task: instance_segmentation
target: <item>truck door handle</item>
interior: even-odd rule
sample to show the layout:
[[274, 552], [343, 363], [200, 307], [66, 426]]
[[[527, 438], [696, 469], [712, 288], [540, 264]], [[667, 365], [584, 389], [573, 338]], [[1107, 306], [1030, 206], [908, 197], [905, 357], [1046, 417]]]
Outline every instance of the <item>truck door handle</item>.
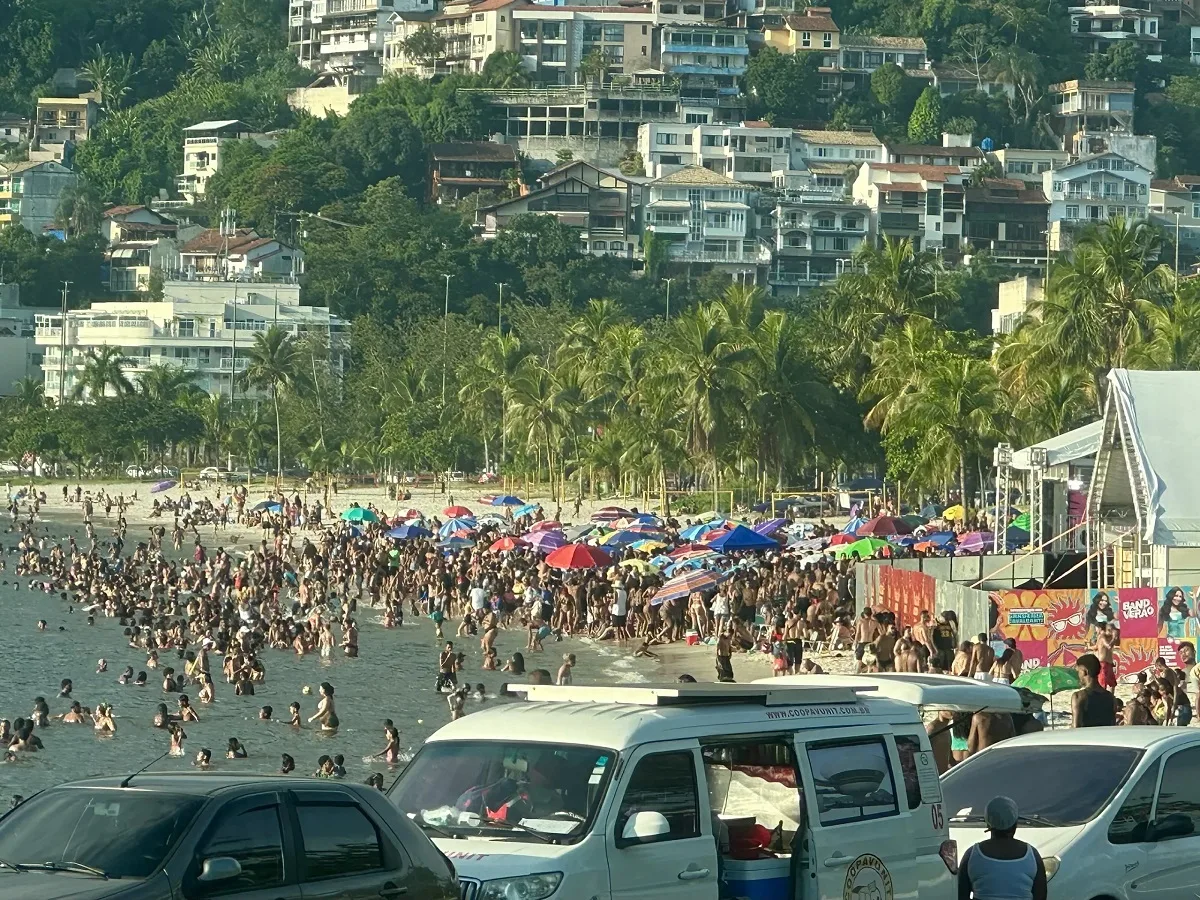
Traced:
[[379, 892], [379, 896], [386, 899], [402, 896], [407, 893], [407, 887], [403, 887], [388, 883]]
[[827, 867], [834, 868], [848, 865], [851, 861], [850, 857], [837, 852], [832, 856], [824, 860], [824, 865]]
[[702, 868], [700, 869], [688, 869], [678, 874], [678, 878], [685, 881], [698, 880], [709, 877], [710, 871], [708, 868]]

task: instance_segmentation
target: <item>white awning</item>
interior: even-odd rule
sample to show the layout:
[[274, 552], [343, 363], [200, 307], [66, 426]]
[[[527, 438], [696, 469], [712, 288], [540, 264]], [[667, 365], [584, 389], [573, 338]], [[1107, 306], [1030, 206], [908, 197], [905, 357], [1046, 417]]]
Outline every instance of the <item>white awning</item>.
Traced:
[[1047, 465], [1051, 467], [1094, 456], [1099, 449], [1104, 423], [1097, 421], [1014, 452], [1012, 463], [1013, 468], [1021, 470], [1032, 470], [1032, 450], [1036, 447], [1047, 449]]

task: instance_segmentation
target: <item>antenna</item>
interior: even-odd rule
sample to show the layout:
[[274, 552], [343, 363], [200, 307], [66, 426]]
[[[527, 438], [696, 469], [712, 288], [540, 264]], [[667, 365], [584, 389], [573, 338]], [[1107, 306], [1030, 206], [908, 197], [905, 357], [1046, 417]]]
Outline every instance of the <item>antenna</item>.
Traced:
[[148, 763], [138, 770], [123, 779], [119, 785], [120, 788], [127, 788], [133, 778], [143, 773], [155, 764], [170, 754], [170, 749]]

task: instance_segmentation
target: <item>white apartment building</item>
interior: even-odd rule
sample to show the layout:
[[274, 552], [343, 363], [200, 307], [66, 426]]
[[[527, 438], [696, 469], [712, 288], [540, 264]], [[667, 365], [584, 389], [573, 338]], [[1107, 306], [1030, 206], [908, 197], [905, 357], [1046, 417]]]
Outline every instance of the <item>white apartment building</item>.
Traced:
[[18, 381], [26, 377], [41, 377], [42, 353], [34, 341], [36, 309], [20, 305], [18, 284], [0, 284], [0, 397], [12, 394]]
[[[101, 232], [108, 243], [107, 259], [109, 267], [108, 287], [110, 292], [120, 294], [150, 291], [151, 276], [157, 271], [164, 277], [179, 270], [179, 226], [173, 221], [142, 205], [113, 206], [103, 212], [101, 223]], [[183, 231], [195, 233], [202, 230], [197, 226], [189, 226]]]
[[760, 224], [760, 234], [768, 233], [773, 259], [766, 280], [776, 292], [800, 292], [834, 279], [851, 265], [854, 254], [869, 235], [869, 211], [866, 206], [849, 199], [841, 189], [828, 190], [809, 187], [768, 192], [761, 198], [773, 204], [764, 212], [760, 206], [760, 215], [766, 219], [769, 228]]
[[18, 224], [38, 236], [55, 225], [61, 192], [78, 181], [78, 175], [62, 163], [51, 161], [31, 161], [27, 162], [0, 163], [0, 227]]
[[957, 249], [962, 241], [966, 186], [970, 179], [970, 171], [956, 166], [934, 166], [903, 164], [881, 164], [867, 163], [860, 168], [853, 186], [853, 197], [870, 210], [870, 231], [879, 237], [911, 238], [919, 249]]
[[275, 146], [275, 139], [270, 136], [252, 132], [246, 124], [237, 120], [203, 121], [184, 129], [184, 171], [176, 180], [176, 190], [190, 203], [195, 203], [206, 195], [208, 180], [220, 169], [222, 148], [233, 141], [252, 140], [265, 147]]
[[638, 128], [638, 148], [643, 160], [647, 177], [658, 178], [689, 166], [701, 166], [745, 184], [770, 187], [790, 169], [792, 129], [771, 127], [766, 122], [747, 122], [739, 125], [668, 123], [647, 123]]
[[1079, 226], [1117, 218], [1132, 219], [1146, 219], [1150, 197], [1151, 171], [1139, 164], [1113, 152], [1081, 159], [1043, 173], [1043, 191], [1050, 202], [1049, 219], [1051, 235], [1051, 251], [1069, 250], [1071, 230]]
[[662, 29], [661, 66], [667, 76], [679, 80], [681, 101], [686, 105], [712, 108], [716, 119], [737, 120], [743, 117], [745, 104], [739, 81], [747, 70], [749, 55], [746, 29], [697, 25], [665, 25]]
[[30, 161], [42, 162], [49, 161], [64, 162], [69, 166], [71, 161], [69, 148], [87, 140], [98, 119], [99, 106], [94, 99], [83, 97], [42, 97], [38, 99], [29, 154]]
[[1084, 44], [1086, 51], [1090, 53], [1104, 53], [1117, 41], [1130, 40], [1137, 42], [1147, 55], [1147, 59], [1156, 62], [1162, 62], [1161, 18], [1160, 13], [1129, 4], [1098, 2], [1089, 2], [1084, 5], [1070, 6], [1068, 10], [1071, 20], [1071, 32], [1073, 37]]
[[580, 82], [579, 65], [592, 53], [602, 53], [609, 63], [604, 79], [606, 83], [614, 76], [627, 75], [651, 68], [656, 52], [657, 30], [649, 7], [597, 6], [513, 6], [512, 15], [519, 29], [519, 53], [534, 82], [547, 85], [565, 85]]
[[1149, 211], [1153, 221], [1163, 229], [1164, 235], [1173, 240], [1177, 235], [1183, 254], [1194, 255], [1200, 246], [1200, 176], [1190, 175], [1177, 175], [1170, 179], [1156, 180], [1151, 181]]
[[291, 0], [289, 8], [289, 44], [301, 64], [317, 72], [333, 72], [343, 75], [362, 75], [376, 79], [383, 74], [384, 45], [394, 29], [394, 18], [397, 13], [417, 11], [434, 12], [435, 0]]
[[771, 262], [770, 247], [753, 239], [753, 212], [749, 202], [749, 189], [731, 178], [700, 166], [689, 166], [650, 182], [645, 227], [656, 239], [668, 241], [668, 259], [671, 263], [704, 265], [751, 279], [757, 279], [757, 267]]
[[89, 309], [68, 311], [65, 336], [60, 312], [48, 312], [36, 315], [35, 342], [41, 351], [46, 397], [55, 399], [72, 396], [90, 351], [105, 346], [119, 347], [128, 361], [124, 371], [133, 383], [152, 365], [172, 365], [195, 373], [196, 385], [210, 394], [252, 399], [263, 395], [235, 380], [248, 366], [246, 351], [256, 335], [278, 325], [294, 336], [316, 334], [330, 346], [331, 368], [341, 374], [348, 336], [343, 322], [325, 308], [301, 305], [298, 284], [246, 285], [228, 282], [167, 281], [163, 301], [124, 301], [93, 303]]
[[1055, 167], [1065, 165], [1070, 159], [1070, 154], [1062, 150], [1052, 150], [1004, 147], [988, 154], [990, 161], [1000, 168], [1003, 177], [1009, 179], [1018, 179], [1033, 187], [1042, 188], [1043, 174]]
[[888, 162], [887, 148], [871, 131], [797, 129], [793, 132], [791, 168], [804, 174], [817, 189], [832, 191], [843, 191], [852, 183], [858, 167], [863, 164]]
[[225, 236], [215, 229], [209, 229], [192, 238], [179, 249], [180, 273], [189, 280], [281, 282], [293, 281], [303, 273], [303, 252], [289, 246], [274, 238], [263, 237], [252, 229], [236, 229], [233, 235]]

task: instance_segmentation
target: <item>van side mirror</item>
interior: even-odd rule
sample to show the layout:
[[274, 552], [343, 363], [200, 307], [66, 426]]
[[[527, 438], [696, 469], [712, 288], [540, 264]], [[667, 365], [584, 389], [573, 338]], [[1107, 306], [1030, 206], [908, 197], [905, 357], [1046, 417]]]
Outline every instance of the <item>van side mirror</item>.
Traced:
[[670, 833], [670, 824], [663, 814], [656, 811], [639, 811], [630, 815], [623, 826], [619, 846], [626, 846], [641, 843], [647, 843]]
[[201, 872], [197, 878], [198, 882], [209, 883], [226, 881], [236, 878], [242, 874], [242, 869], [239, 862], [231, 857], [212, 857], [204, 860]]
[[1157, 841], [1186, 836], [1194, 834], [1195, 829], [1193, 821], [1187, 814], [1179, 813], [1172, 813], [1153, 823], [1151, 830], [1150, 840]]

